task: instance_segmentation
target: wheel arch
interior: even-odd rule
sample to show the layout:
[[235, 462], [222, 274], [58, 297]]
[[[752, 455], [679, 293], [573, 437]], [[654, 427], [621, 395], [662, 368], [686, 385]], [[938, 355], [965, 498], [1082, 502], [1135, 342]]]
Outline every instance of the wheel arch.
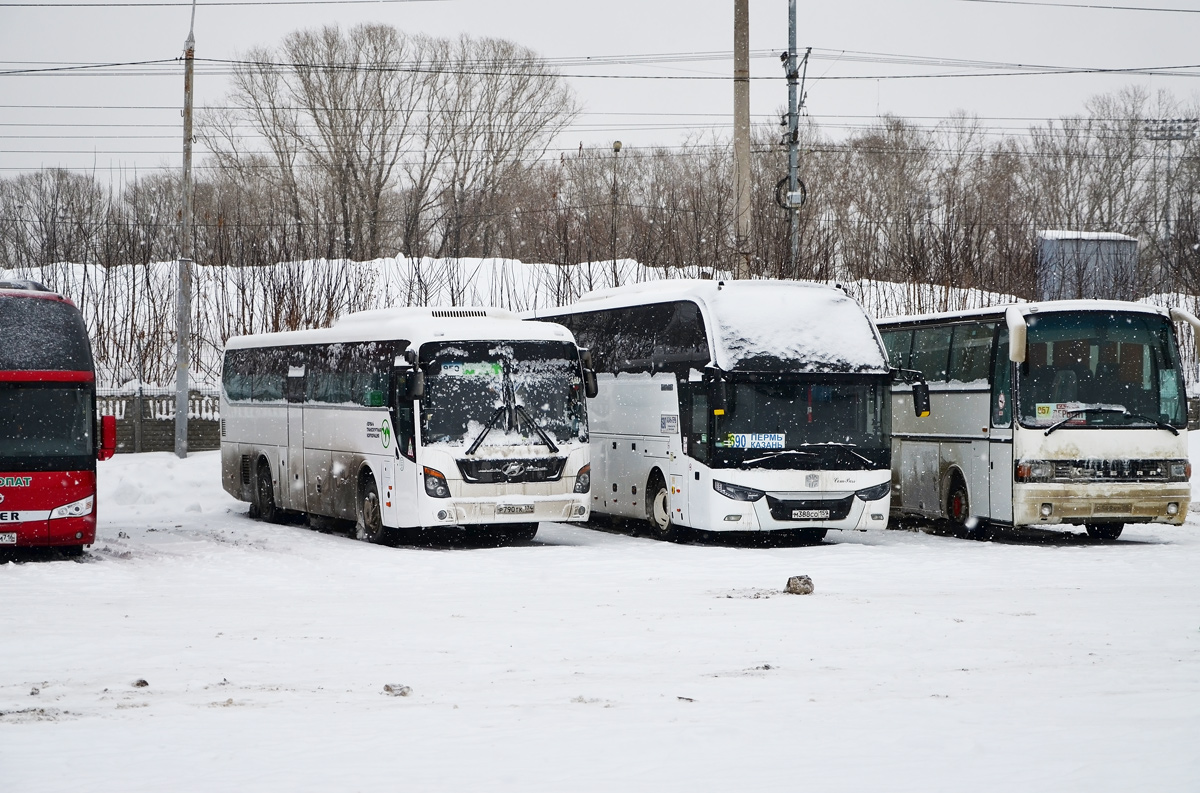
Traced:
[[940, 504], [939, 510], [943, 517], [950, 518], [948, 503], [949, 497], [956, 481], [961, 481], [963, 487], [967, 494], [968, 510], [976, 503], [974, 495], [971, 490], [970, 482], [962, 468], [958, 463], [952, 463], [947, 468], [942, 480]]

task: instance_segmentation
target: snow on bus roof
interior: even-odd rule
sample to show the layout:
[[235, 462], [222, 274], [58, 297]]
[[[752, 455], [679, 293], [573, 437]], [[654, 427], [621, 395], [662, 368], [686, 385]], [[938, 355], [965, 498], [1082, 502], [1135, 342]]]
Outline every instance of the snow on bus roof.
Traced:
[[574, 337], [565, 327], [549, 322], [530, 322], [521, 320], [515, 313], [502, 309], [487, 307], [440, 308], [418, 307], [403, 307], [363, 311], [346, 315], [335, 322], [332, 327], [232, 337], [226, 343], [228, 350], [266, 346], [390, 340], [399, 339], [409, 341], [415, 348], [428, 341], [542, 340], [574, 342]]
[[1165, 316], [1169, 315], [1167, 309], [1151, 304], [1099, 299], [1076, 299], [1070, 300], [1006, 303], [984, 308], [913, 315], [901, 315], [876, 319], [879, 324], [895, 324], [913, 322], [962, 319], [974, 319], [991, 316], [1003, 316], [1008, 307], [1015, 306], [1026, 315], [1041, 313], [1052, 313], [1078, 311], [1118, 311], [1144, 313], [1152, 313]]
[[[839, 288], [810, 282], [770, 280], [734, 280], [726, 281], [673, 279], [602, 290], [584, 295], [570, 310], [581, 311], [687, 299], [697, 302], [704, 313], [717, 367], [730, 372], [743, 364], [751, 369], [756, 358], [775, 358], [797, 362], [802, 371], [868, 372], [888, 370], [888, 365], [873, 324], [859, 303]], [[561, 313], [562, 309], [544, 309], [538, 315]]]

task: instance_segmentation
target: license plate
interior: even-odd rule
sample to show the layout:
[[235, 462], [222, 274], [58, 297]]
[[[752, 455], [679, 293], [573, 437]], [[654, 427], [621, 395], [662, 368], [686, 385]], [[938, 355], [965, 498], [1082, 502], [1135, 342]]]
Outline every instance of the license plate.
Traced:
[[818, 510], [798, 509], [792, 511], [792, 519], [828, 519], [830, 515], [830, 510]]
[[17, 536], [16, 532], [0, 532], [0, 545], [9, 544], [16, 544], [17, 540]]
[[534, 505], [530, 504], [502, 504], [497, 506], [496, 510], [497, 514], [532, 514], [534, 511]]

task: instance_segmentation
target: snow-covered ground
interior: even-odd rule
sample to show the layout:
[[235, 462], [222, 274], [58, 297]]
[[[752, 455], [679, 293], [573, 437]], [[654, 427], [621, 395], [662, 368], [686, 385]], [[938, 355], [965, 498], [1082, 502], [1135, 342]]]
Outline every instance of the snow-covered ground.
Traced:
[[[677, 545], [546, 523], [533, 544], [500, 549], [383, 548], [307, 529], [258, 523], [219, 489], [217, 454], [202, 453], [182, 462], [169, 455], [120, 456], [100, 466], [101, 538], [82, 561], [38, 560], [0, 565], [0, 791], [462, 790], [1196, 791], [1200, 784], [1200, 526], [1132, 528], [1115, 545], [1093, 544], [1074, 534], [983, 543], [911, 532], [835, 533], [819, 548], [757, 549]], [[812, 575], [817, 591], [807, 597], [780, 593], [790, 574]], [[390, 696], [384, 685], [412, 687], [409, 696]]]

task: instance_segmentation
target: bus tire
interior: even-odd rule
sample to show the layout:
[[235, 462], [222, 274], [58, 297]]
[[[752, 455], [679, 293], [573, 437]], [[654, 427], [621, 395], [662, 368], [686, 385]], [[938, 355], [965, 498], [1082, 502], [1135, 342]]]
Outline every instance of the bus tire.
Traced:
[[962, 534], [972, 539], [987, 539], [987, 533], [984, 522], [977, 518], [972, 521], [969, 496], [965, 482], [960, 474], [954, 473], [952, 477], [950, 486], [947, 493], [946, 508], [946, 513], [952, 528], [956, 534]]
[[367, 473], [362, 478], [355, 530], [355, 539], [376, 544], [385, 544], [388, 537], [387, 529], [383, 526], [381, 506], [374, 478], [371, 474]]
[[254, 505], [257, 509], [257, 515], [261, 520], [272, 523], [278, 523], [282, 517], [280, 511], [275, 502], [273, 482], [269, 462], [261, 459], [257, 468]]
[[83, 556], [85, 546], [81, 544], [76, 545], [71, 545], [62, 547], [62, 553], [67, 558], [78, 558]]
[[675, 541], [679, 539], [679, 528], [671, 521], [669, 492], [661, 474], [655, 472], [650, 479], [646, 492], [652, 496], [647, 500], [647, 519], [656, 538], [665, 541]]
[[1119, 538], [1124, 528], [1124, 524], [1114, 523], [1085, 524], [1087, 535], [1093, 539], [1107, 541], [1113, 541]]

